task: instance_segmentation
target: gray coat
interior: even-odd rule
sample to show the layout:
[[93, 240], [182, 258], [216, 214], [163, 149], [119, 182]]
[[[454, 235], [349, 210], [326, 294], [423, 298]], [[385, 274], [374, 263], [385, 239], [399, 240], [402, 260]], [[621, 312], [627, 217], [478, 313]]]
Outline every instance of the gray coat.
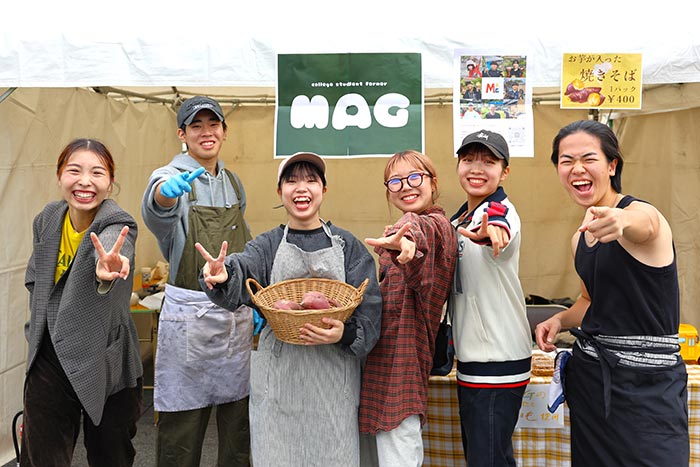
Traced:
[[[54, 278], [62, 225], [68, 205], [65, 201], [50, 202], [33, 221], [33, 251], [26, 268], [25, 285], [30, 293], [31, 315], [28, 336], [29, 346], [27, 374], [31, 369], [47, 326], [60, 363], [86, 412], [96, 426], [100, 423], [106, 398], [127, 387], [135, 387], [143, 372], [136, 329], [130, 315], [129, 300], [133, 285], [134, 247], [137, 235], [136, 221], [111, 199], [103, 202], [93, 222], [88, 229], [67, 272], [54, 285]], [[129, 226], [129, 232], [120, 253], [129, 258], [132, 268], [127, 280], [117, 279], [111, 283], [100, 286], [95, 275], [97, 255], [90, 239], [90, 232], [96, 232], [107, 252], [112, 247], [124, 225]]]

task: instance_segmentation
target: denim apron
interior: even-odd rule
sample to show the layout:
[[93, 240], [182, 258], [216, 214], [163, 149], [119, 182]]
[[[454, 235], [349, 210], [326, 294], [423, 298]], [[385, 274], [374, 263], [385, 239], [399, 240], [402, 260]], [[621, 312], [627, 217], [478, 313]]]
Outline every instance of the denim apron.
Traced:
[[[262, 332], [257, 349], [251, 355], [250, 421], [253, 464], [257, 467], [354, 467], [359, 465], [359, 437], [357, 417], [360, 388], [360, 360], [342, 350], [339, 344], [309, 346], [288, 344], [278, 340], [268, 325]], [[343, 241], [339, 236], [333, 236], [325, 222], [322, 227], [331, 240], [331, 247], [312, 252], [306, 252], [287, 241], [287, 226], [274, 260], [271, 275], [271, 284], [289, 279], [311, 277], [345, 280]]]
[[[157, 349], [155, 363], [154, 407], [155, 411], [170, 412], [190, 410], [232, 402], [246, 397], [249, 391], [250, 355], [253, 339], [252, 310], [245, 305], [232, 312], [213, 304], [199, 287], [198, 276], [205, 261], [193, 246], [198, 241], [209, 251], [218, 252], [224, 239], [229, 242], [230, 251], [241, 251], [251, 236], [238, 204], [221, 207], [198, 206], [194, 186], [189, 195], [190, 203], [188, 234], [174, 285], [166, 284], [164, 303], [160, 311]], [[237, 184], [229, 172], [225, 170], [239, 198], [240, 194]]]

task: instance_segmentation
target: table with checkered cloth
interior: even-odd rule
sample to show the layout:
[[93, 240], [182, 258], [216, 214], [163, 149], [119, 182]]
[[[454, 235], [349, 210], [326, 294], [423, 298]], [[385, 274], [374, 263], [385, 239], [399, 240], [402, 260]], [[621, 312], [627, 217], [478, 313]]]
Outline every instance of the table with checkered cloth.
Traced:
[[[428, 416], [428, 420], [423, 429], [423, 438], [425, 455], [424, 466], [437, 467], [465, 467], [465, 462], [462, 449], [455, 374], [454, 370], [450, 375], [442, 377], [434, 376], [430, 378]], [[529, 428], [516, 428], [513, 437], [513, 446], [518, 467], [570, 467], [570, 431], [569, 410], [565, 403], [564, 411], [565, 419], [565, 427], [561, 429]], [[700, 365], [688, 365], [688, 393], [690, 452], [690, 467], [700, 467]], [[548, 384], [551, 378], [532, 376], [531, 383]]]

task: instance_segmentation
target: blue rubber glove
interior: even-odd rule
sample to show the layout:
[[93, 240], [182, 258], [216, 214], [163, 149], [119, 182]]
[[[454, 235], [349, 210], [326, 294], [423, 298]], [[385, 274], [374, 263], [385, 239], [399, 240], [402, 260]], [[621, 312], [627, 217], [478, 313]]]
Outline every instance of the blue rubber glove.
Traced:
[[169, 178], [161, 185], [160, 190], [162, 195], [168, 198], [179, 198], [183, 193], [191, 191], [190, 183], [202, 174], [205, 170], [202, 166], [193, 172], [182, 172]]
[[266, 319], [255, 309], [253, 309], [253, 317], [254, 331], [253, 335], [258, 335], [266, 323]]

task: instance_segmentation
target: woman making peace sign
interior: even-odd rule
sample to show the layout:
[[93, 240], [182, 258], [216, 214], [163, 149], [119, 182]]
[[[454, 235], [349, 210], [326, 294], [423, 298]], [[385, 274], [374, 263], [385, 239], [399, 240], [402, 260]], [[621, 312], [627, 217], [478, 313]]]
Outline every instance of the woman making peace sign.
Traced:
[[135, 453], [132, 443], [141, 409], [143, 373], [136, 330], [129, 312], [133, 278], [131, 273], [137, 229], [133, 218], [107, 197], [114, 184], [114, 162], [108, 149], [99, 141], [79, 138], [67, 145], [58, 158], [57, 177], [63, 200], [49, 203], [33, 221], [33, 251], [27, 266], [25, 284], [30, 293], [31, 315], [28, 332], [29, 350], [24, 392], [24, 427], [21, 451], [21, 466], [70, 466], [82, 419], [89, 466], [132, 466]]

